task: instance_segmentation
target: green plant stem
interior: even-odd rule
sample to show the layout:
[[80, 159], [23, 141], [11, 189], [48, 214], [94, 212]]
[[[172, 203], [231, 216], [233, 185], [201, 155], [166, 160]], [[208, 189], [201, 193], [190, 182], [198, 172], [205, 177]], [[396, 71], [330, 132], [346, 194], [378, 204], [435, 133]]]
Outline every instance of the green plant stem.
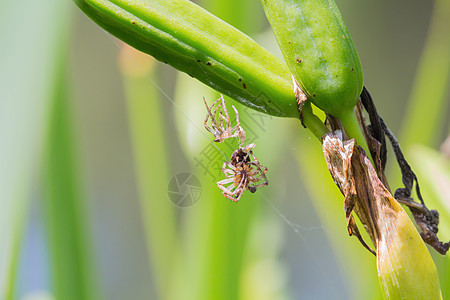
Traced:
[[303, 123], [320, 142], [322, 138], [329, 131], [328, 129], [320, 119], [320, 118], [315, 115], [312, 110], [311, 104], [310, 102], [306, 102], [303, 107]]
[[352, 109], [352, 111], [345, 113], [341, 115], [340, 119], [349, 138], [355, 138], [357, 144], [363, 148], [373, 165], [374, 165], [374, 162], [370, 151], [364, 135], [362, 131], [356, 116], [355, 112]]

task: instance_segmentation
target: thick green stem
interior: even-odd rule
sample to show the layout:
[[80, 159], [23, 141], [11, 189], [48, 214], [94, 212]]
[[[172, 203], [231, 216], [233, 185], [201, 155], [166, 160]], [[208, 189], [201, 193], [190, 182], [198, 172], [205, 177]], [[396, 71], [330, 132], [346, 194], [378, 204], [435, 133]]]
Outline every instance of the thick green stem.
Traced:
[[306, 102], [303, 107], [303, 123], [319, 140], [320, 142], [323, 135], [330, 131], [327, 128], [320, 119], [320, 118], [313, 114], [311, 104], [308, 102]]

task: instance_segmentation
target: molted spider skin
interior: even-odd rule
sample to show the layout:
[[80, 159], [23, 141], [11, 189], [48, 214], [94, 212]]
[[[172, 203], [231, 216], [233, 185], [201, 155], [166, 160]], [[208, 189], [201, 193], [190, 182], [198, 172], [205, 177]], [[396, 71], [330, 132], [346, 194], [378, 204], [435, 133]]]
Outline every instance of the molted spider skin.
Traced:
[[[237, 110], [233, 105], [232, 107], [236, 114], [236, 126], [232, 127], [230, 117], [227, 110], [223, 96], [222, 96], [214, 102], [211, 106], [208, 106], [205, 99], [203, 99], [207, 110], [207, 114], [204, 123], [205, 128], [215, 136], [214, 142], [222, 142], [229, 138], [235, 137], [238, 138], [240, 146], [244, 143], [246, 134], [244, 129], [240, 126], [239, 115]], [[210, 122], [211, 127], [207, 124], [210, 118]]]

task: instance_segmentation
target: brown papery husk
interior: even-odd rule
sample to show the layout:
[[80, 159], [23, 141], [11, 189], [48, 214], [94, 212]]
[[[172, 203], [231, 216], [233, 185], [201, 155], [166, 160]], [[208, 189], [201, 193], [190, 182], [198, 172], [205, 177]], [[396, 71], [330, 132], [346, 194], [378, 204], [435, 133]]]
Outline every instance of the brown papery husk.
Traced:
[[[436, 267], [420, 235], [406, 213], [382, 183], [363, 149], [355, 144], [354, 139], [343, 141], [342, 134], [339, 130], [326, 134], [323, 138], [323, 150], [329, 171], [345, 198], [344, 203], [348, 231], [350, 235], [355, 235], [366, 248], [377, 256], [377, 267], [381, 286], [387, 299], [442, 299]], [[376, 253], [362, 239], [353, 217], [353, 212], [355, 212], [371, 239], [373, 244], [376, 248]]]

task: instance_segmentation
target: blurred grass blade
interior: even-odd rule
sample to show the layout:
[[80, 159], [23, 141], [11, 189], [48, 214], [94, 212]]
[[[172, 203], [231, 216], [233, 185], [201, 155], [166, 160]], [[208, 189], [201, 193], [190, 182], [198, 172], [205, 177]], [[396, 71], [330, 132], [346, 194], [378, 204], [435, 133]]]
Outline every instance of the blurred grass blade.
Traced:
[[411, 164], [420, 179], [420, 188], [426, 202], [430, 209], [435, 209], [439, 212], [440, 218], [439, 231], [443, 241], [450, 240], [450, 162], [440, 153], [432, 148], [421, 145], [414, 145], [409, 148], [408, 155], [411, 159]]
[[406, 111], [400, 136], [400, 141], [403, 148], [406, 149], [413, 144], [421, 144], [429, 146], [436, 146], [437, 139], [440, 137], [443, 129], [442, 125], [450, 103], [447, 99], [446, 94], [450, 85], [450, 34], [447, 33], [450, 26], [450, 1], [446, 0], [435, 0], [428, 36], [419, 64], [410, 97], [409, 104]]
[[2, 48], [0, 58], [0, 88], [2, 95], [0, 103], [0, 221], [0, 299], [13, 299], [19, 258], [22, 246], [23, 230], [26, 224], [32, 183], [36, 174], [37, 162], [42, 156], [41, 150], [44, 133], [45, 114], [55, 77], [55, 65], [59, 63], [54, 57], [60, 49], [62, 37], [67, 33], [68, 15], [70, 4], [64, 1], [51, 0], [43, 2], [26, 0], [20, 1], [2, 1], [0, 12], [0, 44]]
[[146, 76], [153, 78], [156, 73], [156, 65], [154, 59], [124, 44], [120, 54], [119, 62], [123, 76], [128, 114], [128, 119], [131, 133], [134, 156], [135, 169], [145, 231], [147, 247], [159, 296], [162, 300], [169, 293], [170, 285], [170, 277], [174, 260], [178, 254], [175, 213], [173, 204], [169, 200], [167, 194], [168, 176], [170, 153], [167, 149], [164, 115], [156, 87]]
[[[171, 299], [201, 300], [206, 299], [207, 291], [205, 287], [209, 287], [211, 274], [207, 273], [211, 254], [210, 241], [216, 237], [216, 228], [212, 226], [212, 208], [217, 199], [210, 197], [211, 190], [215, 189], [215, 183], [195, 169], [191, 167], [192, 173], [199, 178], [202, 186], [202, 192], [201, 197], [194, 207], [184, 210], [184, 216], [179, 227], [183, 229], [179, 234], [184, 237], [182, 243], [182, 252], [180, 261], [177, 265], [174, 286], [180, 287], [172, 291]], [[196, 166], [196, 159], [203, 149], [207, 149], [209, 141], [205, 136], [202, 125], [204, 118], [202, 111], [204, 107], [202, 97], [209, 99], [216, 96], [214, 91], [201, 83], [195, 81], [180, 72], [176, 81], [174, 100], [178, 109], [174, 111], [174, 117], [181, 148], [188, 161], [192, 166]]]
[[[411, 158], [411, 164], [420, 180], [421, 192], [425, 199], [427, 204], [430, 209], [436, 209], [439, 213], [439, 231], [438, 236], [445, 242], [450, 240], [450, 162], [441, 154], [432, 148], [416, 145], [411, 147], [408, 153]], [[436, 265], [438, 269], [442, 288], [443, 299], [449, 299], [450, 295], [450, 257], [448, 254], [444, 256], [438, 254], [434, 257]]]
[[98, 299], [94, 269], [92, 263], [90, 237], [87, 230], [90, 220], [85, 208], [83, 194], [79, 181], [78, 165], [75, 140], [72, 129], [72, 119], [70, 111], [68, 98], [70, 98], [68, 90], [67, 69], [65, 55], [56, 58], [59, 62], [57, 76], [58, 80], [55, 82], [49, 116], [48, 139], [44, 162], [45, 184], [44, 207], [49, 239], [50, 259], [52, 267], [53, 290], [56, 299], [61, 300]]
[[22, 191], [20, 197], [15, 196], [17, 203], [17, 212], [15, 216], [12, 231], [11, 246], [9, 250], [10, 252], [10, 263], [7, 267], [4, 285], [5, 290], [3, 295], [4, 299], [10, 300], [15, 299], [16, 285], [19, 260], [22, 244], [22, 240], [24, 236], [24, 226], [25, 228], [28, 212], [28, 202], [25, 198], [29, 195], [25, 192], [28, 189], [24, 187], [23, 189], [17, 189]]

